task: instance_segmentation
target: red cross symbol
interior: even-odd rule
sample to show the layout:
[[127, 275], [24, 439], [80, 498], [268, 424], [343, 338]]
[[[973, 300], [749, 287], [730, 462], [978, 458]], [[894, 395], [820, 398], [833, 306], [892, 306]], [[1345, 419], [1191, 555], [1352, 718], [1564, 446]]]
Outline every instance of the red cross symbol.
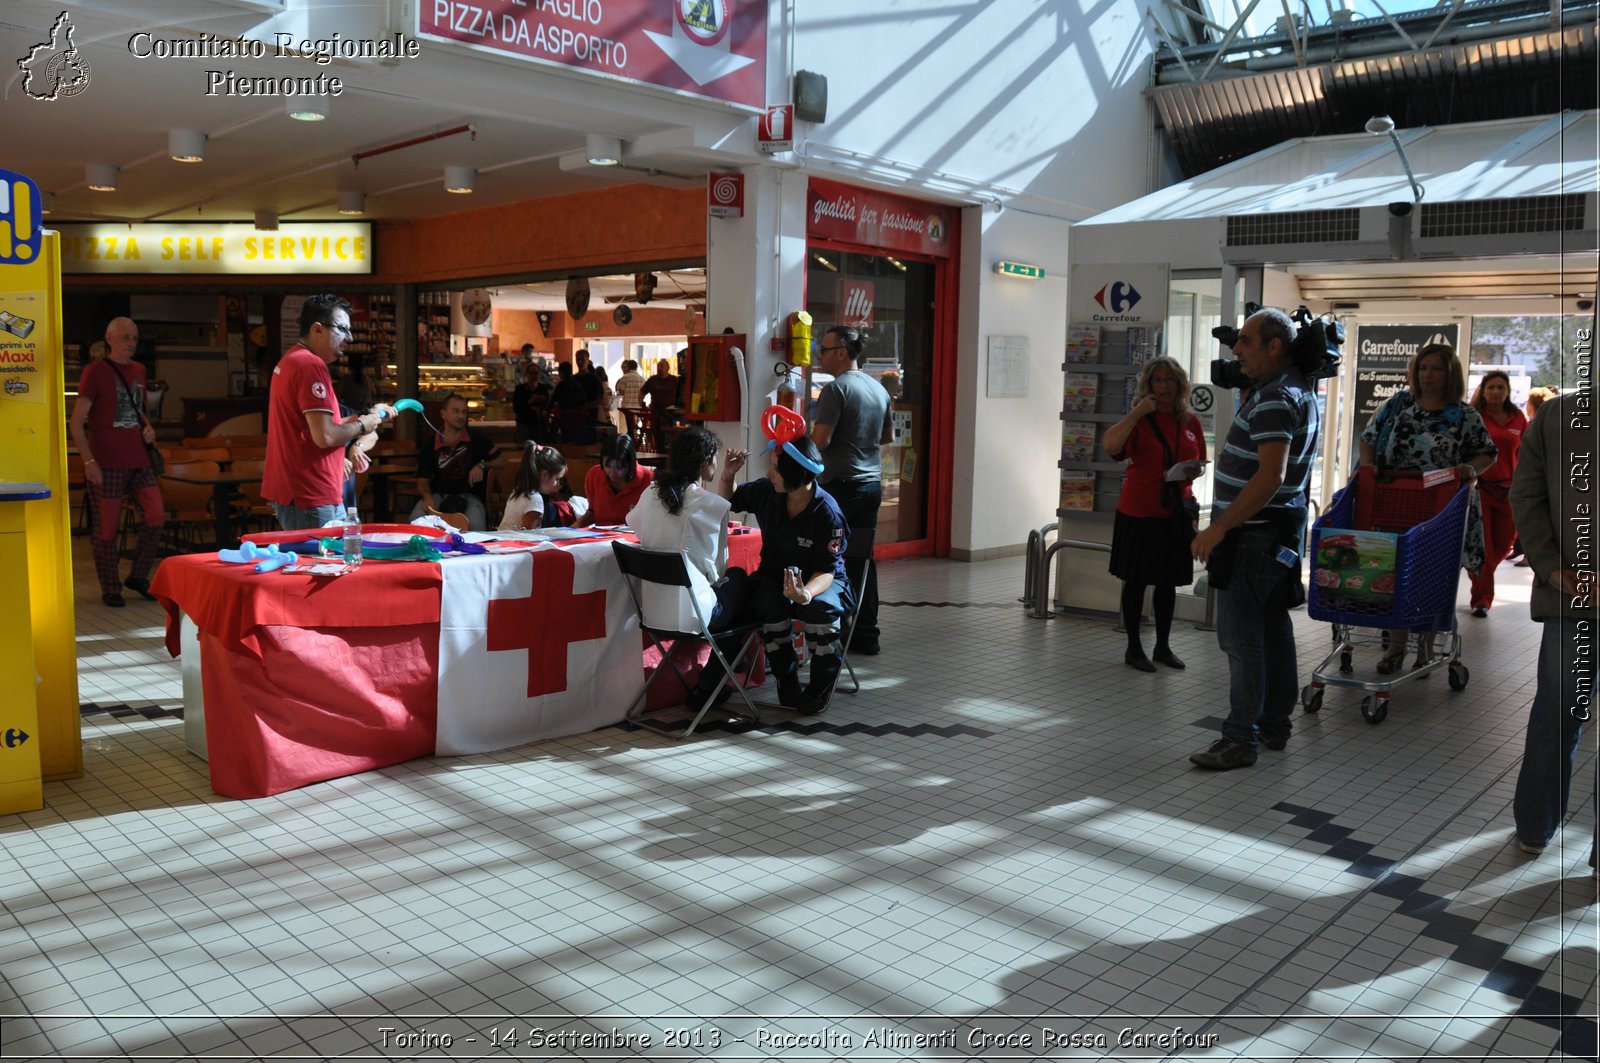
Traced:
[[529, 597], [489, 601], [486, 644], [489, 651], [524, 650], [528, 652], [528, 698], [566, 691], [568, 684], [567, 648], [573, 643], [605, 637], [605, 589], [574, 595], [575, 562], [573, 556], [562, 549], [539, 553], [533, 560], [532, 588]]

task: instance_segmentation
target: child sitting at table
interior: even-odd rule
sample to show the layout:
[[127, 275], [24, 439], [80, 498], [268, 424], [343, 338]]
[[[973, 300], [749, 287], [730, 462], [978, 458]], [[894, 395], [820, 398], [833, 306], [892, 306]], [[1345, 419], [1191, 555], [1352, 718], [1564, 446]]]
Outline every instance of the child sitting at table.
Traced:
[[507, 500], [499, 530], [536, 529], [542, 527], [564, 527], [574, 525], [579, 515], [564, 484], [567, 461], [558, 449], [528, 440], [523, 446], [523, 458], [512, 490]]

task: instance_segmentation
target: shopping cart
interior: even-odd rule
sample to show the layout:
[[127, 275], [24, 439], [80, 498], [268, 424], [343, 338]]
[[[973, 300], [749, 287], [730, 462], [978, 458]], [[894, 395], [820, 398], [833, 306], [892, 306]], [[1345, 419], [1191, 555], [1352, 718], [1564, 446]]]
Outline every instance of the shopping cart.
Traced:
[[[1325, 686], [1355, 687], [1367, 692], [1361, 703], [1362, 716], [1374, 725], [1386, 719], [1393, 689], [1401, 683], [1420, 679], [1444, 667], [1452, 691], [1465, 690], [1471, 673], [1460, 657], [1461, 642], [1454, 617], [1462, 552], [1473, 485], [1453, 479], [1428, 487], [1419, 473], [1390, 473], [1379, 476], [1371, 466], [1362, 466], [1349, 484], [1337, 493], [1314, 526], [1310, 546], [1312, 578], [1308, 593], [1308, 613], [1313, 619], [1332, 622], [1334, 648], [1301, 691], [1301, 705], [1308, 714], [1321, 710]], [[1347, 530], [1395, 532], [1392, 596], [1357, 598], [1331, 569], [1320, 566], [1326, 532], [1330, 556], [1336, 556], [1342, 544], [1337, 538]], [[1383, 645], [1389, 629], [1444, 635], [1435, 639], [1432, 653], [1415, 668], [1381, 680], [1351, 679], [1353, 651], [1357, 645]], [[1357, 636], [1356, 629], [1374, 629], [1371, 635]], [[1375, 580], [1371, 590], [1389, 589]]]

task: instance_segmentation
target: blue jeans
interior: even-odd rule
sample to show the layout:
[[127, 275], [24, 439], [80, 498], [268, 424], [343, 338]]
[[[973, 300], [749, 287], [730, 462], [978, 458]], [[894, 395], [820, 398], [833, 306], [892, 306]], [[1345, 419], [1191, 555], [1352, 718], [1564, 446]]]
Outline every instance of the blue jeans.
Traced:
[[1585, 658], [1582, 677], [1573, 650], [1579, 638], [1587, 638], [1593, 647], [1597, 636], [1594, 619], [1569, 618], [1545, 621], [1537, 667], [1537, 684], [1529, 715], [1523, 760], [1516, 784], [1513, 806], [1517, 835], [1524, 841], [1546, 845], [1555, 834], [1566, 816], [1575, 752], [1584, 724], [1572, 716], [1572, 707], [1581, 704], [1591, 713], [1596, 690], [1592, 657]]
[[[848, 481], [836, 480], [822, 485], [834, 497], [852, 533], [858, 529], [876, 530], [882, 498], [881, 479]], [[847, 559], [846, 566], [852, 589], [860, 598], [861, 603], [856, 622], [856, 637], [866, 641], [876, 641], [879, 637], [877, 568], [875, 564], [863, 579], [863, 570], [867, 568], [865, 559]]]
[[1223, 737], [1254, 748], [1260, 735], [1287, 738], [1293, 729], [1289, 719], [1298, 698], [1297, 652], [1284, 584], [1295, 572], [1276, 559], [1277, 533], [1272, 527], [1250, 527], [1239, 532], [1236, 560], [1228, 587], [1219, 590], [1217, 624], [1218, 644], [1230, 661], [1229, 714], [1222, 728]]
[[323, 527], [330, 521], [336, 519], [342, 520], [346, 517], [345, 506], [338, 504], [315, 506], [289, 506], [274, 502], [272, 503], [281, 527], [285, 530], [303, 530]]

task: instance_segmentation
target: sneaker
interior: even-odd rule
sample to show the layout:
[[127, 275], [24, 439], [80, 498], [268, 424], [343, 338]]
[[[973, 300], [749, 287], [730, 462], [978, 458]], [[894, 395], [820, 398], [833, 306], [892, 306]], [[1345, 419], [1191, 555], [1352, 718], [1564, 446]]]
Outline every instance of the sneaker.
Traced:
[[1254, 765], [1257, 760], [1257, 753], [1255, 749], [1227, 738], [1220, 738], [1205, 750], [1191, 755], [1189, 759], [1196, 765], [1209, 770], [1225, 771]]
[[1261, 744], [1267, 749], [1275, 751], [1281, 751], [1286, 748], [1289, 736], [1271, 736], [1263, 735], [1260, 740]]
[[1536, 856], [1542, 853], [1546, 848], [1546, 844], [1541, 842], [1532, 842], [1525, 840], [1518, 835], [1514, 835], [1514, 840], [1519, 850], [1527, 854]]
[[122, 595], [115, 593], [103, 593], [101, 597], [104, 605], [114, 608], [123, 608], [125, 605], [125, 600]]
[[1488, 614], [1487, 608], [1483, 606], [1477, 606], [1472, 608], [1471, 612], [1471, 616], [1475, 618], [1486, 618]]

